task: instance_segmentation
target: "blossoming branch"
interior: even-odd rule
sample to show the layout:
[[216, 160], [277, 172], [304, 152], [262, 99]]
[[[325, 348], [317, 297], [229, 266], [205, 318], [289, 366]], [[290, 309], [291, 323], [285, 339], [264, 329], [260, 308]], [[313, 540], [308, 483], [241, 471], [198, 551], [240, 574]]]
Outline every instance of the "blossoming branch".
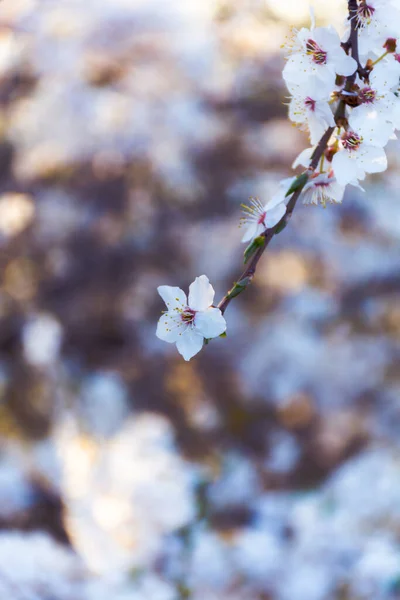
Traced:
[[400, 127], [400, 0], [348, 0], [348, 29], [343, 42], [333, 27], [316, 27], [313, 16], [310, 29], [293, 30], [285, 45], [287, 60], [282, 74], [290, 94], [289, 119], [308, 134], [311, 146], [299, 154], [292, 167], [304, 167], [300, 175], [281, 181], [275, 195], [264, 204], [257, 198], [251, 199], [249, 205], [244, 207], [243, 223], [246, 228], [242, 242], [249, 242], [244, 254], [245, 270], [217, 306], [213, 305], [214, 291], [206, 276], [199, 277], [190, 285], [189, 300], [179, 287], [161, 286], [157, 289], [167, 305], [167, 310], [158, 322], [157, 337], [175, 345], [186, 361], [197, 354], [209, 339], [225, 334], [226, 324], [224, 314], [230, 302], [248, 287], [254, 277], [259, 260], [273, 237], [285, 228], [299, 199], [307, 205], [341, 204], [347, 184], [359, 187], [367, 173], [384, 172], [387, 168], [387, 160], [384, 148]]

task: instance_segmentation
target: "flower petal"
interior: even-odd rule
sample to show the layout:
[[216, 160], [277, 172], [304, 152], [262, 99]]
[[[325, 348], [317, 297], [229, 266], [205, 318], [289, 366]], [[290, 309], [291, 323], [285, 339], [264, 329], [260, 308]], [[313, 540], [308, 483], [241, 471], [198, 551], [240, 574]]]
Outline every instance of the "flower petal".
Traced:
[[247, 225], [246, 230], [243, 236], [241, 241], [243, 242], [247, 242], [253, 239], [259, 235], [263, 232], [265, 228], [261, 225], [256, 222], [252, 222]]
[[332, 166], [335, 176], [337, 180], [340, 185], [345, 186], [357, 177], [357, 167], [355, 157], [353, 158], [347, 150], [341, 150], [334, 155], [332, 162]]
[[226, 329], [226, 322], [219, 308], [210, 307], [206, 311], [197, 313], [195, 317], [195, 328], [206, 338], [213, 338], [218, 336], [222, 334]]
[[293, 170], [299, 166], [301, 166], [308, 167], [311, 161], [311, 158], [313, 154], [314, 150], [314, 148], [307, 148], [302, 151], [297, 157], [293, 163], [292, 166]]
[[170, 311], [162, 315], [159, 320], [157, 326], [156, 334], [158, 338], [166, 342], [171, 343], [175, 343], [186, 328], [185, 323], [181, 319], [180, 315], [174, 311]]
[[172, 310], [178, 308], [182, 308], [187, 306], [187, 301], [186, 294], [179, 287], [175, 287], [169, 286], [164, 285], [157, 288], [158, 293], [164, 301], [168, 308], [168, 310]]
[[267, 216], [269, 216], [270, 211], [282, 203], [285, 203], [287, 199], [286, 194], [295, 179], [296, 178], [289, 178], [284, 180], [280, 182], [279, 190], [268, 200], [263, 209], [267, 212]]
[[282, 218], [285, 215], [287, 208], [284, 202], [282, 202], [276, 206], [272, 209], [267, 212], [266, 216], [266, 220], [265, 220], [267, 228], [271, 228], [275, 226]]
[[176, 343], [176, 346], [179, 352], [187, 362], [189, 360], [200, 351], [202, 347], [204, 342], [204, 338], [202, 334], [198, 332], [193, 328], [187, 328], [181, 335]]
[[357, 67], [357, 63], [353, 57], [348, 56], [343, 50], [337, 54], [334, 58], [334, 64], [336, 73], [343, 76], [350, 76], [356, 71]]
[[358, 107], [354, 108], [349, 120], [351, 128], [363, 137], [365, 144], [375, 146], [384, 147], [387, 143], [394, 130], [394, 126], [387, 122], [390, 116], [389, 111], [385, 114], [385, 110], [379, 111], [379, 102], [374, 106], [362, 105]]
[[204, 311], [212, 305], [215, 293], [215, 292], [206, 275], [201, 276], [196, 278], [194, 282], [190, 284], [189, 291], [189, 307], [196, 311]]
[[363, 145], [359, 152], [360, 156], [358, 160], [359, 165], [365, 172], [370, 173], [377, 173], [385, 171], [387, 168], [387, 158], [384, 150], [381, 148], [366, 145], [366, 146]]
[[340, 47], [340, 40], [339, 36], [334, 27], [331, 26], [327, 27], [321, 27], [315, 28], [310, 37], [315, 40], [322, 49], [326, 51], [337, 51]]
[[375, 66], [369, 77], [370, 83], [373, 88], [380, 91], [380, 93], [389, 90], [397, 85], [400, 77], [400, 65], [396, 60], [389, 62], [381, 62]]

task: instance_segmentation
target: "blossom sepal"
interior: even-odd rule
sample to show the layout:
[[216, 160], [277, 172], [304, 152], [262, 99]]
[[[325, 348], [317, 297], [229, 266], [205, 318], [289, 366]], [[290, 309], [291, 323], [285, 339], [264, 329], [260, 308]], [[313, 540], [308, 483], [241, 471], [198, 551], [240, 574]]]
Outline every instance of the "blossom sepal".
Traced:
[[301, 191], [304, 187], [308, 181], [309, 177], [309, 173], [305, 172], [301, 174], [294, 180], [286, 193], [285, 197], [287, 197], [294, 193], [294, 192]]
[[250, 277], [246, 277], [241, 280], [235, 283], [233, 287], [229, 292], [226, 298], [230, 300], [236, 297], [240, 294], [246, 289], [249, 284], [251, 280]]
[[261, 235], [257, 237], [246, 247], [246, 248], [244, 252], [244, 264], [246, 264], [250, 259], [258, 250], [258, 249], [264, 245], [265, 241], [265, 237]]

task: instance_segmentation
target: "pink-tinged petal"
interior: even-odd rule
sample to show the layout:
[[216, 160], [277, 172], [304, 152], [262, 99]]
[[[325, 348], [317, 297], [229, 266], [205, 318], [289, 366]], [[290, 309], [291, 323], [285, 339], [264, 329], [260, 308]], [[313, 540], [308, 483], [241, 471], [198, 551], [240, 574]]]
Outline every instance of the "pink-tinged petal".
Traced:
[[204, 342], [204, 338], [202, 334], [191, 328], [187, 328], [181, 335], [176, 343], [176, 346], [179, 352], [186, 361], [188, 361], [201, 350]]
[[165, 286], [166, 285], [157, 287], [158, 293], [164, 301], [169, 311], [178, 308], [182, 308], [187, 306], [187, 298], [185, 293], [179, 287]]
[[275, 226], [282, 218], [285, 214], [287, 209], [286, 205], [282, 202], [276, 206], [271, 210], [268, 211], [266, 217], [266, 224], [267, 228], [271, 228]]
[[203, 275], [196, 278], [194, 282], [190, 285], [189, 290], [189, 307], [196, 311], [204, 311], [212, 305], [214, 298], [215, 292], [207, 276]]
[[213, 338], [218, 336], [225, 332], [226, 328], [226, 322], [219, 308], [210, 307], [204, 312], [197, 313], [195, 317], [195, 328], [206, 338]]
[[166, 342], [171, 343], [175, 343], [179, 338], [186, 328], [186, 324], [182, 320], [180, 314], [173, 311], [167, 312], [161, 316], [158, 322], [157, 327], [156, 334], [158, 338]]

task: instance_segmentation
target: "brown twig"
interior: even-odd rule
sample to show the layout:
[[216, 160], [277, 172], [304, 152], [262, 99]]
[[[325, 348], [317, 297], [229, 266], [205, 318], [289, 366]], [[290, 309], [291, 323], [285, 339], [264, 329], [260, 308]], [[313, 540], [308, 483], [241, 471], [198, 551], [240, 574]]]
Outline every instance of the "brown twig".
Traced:
[[[259, 261], [275, 234], [283, 229], [288, 223], [296, 206], [298, 200], [302, 192], [304, 185], [293, 193], [287, 206], [287, 210], [283, 218], [272, 228], [265, 230], [260, 237], [264, 238], [263, 242], [251, 257], [247, 266], [234, 285], [221, 300], [217, 307], [224, 313], [232, 299], [238, 295], [248, 287], [254, 277]], [[359, 62], [358, 43], [358, 26], [356, 17], [358, 5], [356, 0], [348, 0], [348, 6], [350, 26], [350, 33], [348, 41], [346, 43], [351, 50], [353, 57], [359, 66], [358, 71], [363, 70]], [[315, 149], [311, 158], [310, 167], [304, 172], [309, 175], [317, 168], [318, 164], [326, 149], [329, 141], [336, 127], [329, 127], [321, 138]], [[345, 115], [345, 102], [341, 100], [338, 106], [334, 117], [337, 124], [341, 122]], [[357, 71], [352, 75], [347, 77], [345, 88], [347, 91], [351, 89], [356, 79]]]

